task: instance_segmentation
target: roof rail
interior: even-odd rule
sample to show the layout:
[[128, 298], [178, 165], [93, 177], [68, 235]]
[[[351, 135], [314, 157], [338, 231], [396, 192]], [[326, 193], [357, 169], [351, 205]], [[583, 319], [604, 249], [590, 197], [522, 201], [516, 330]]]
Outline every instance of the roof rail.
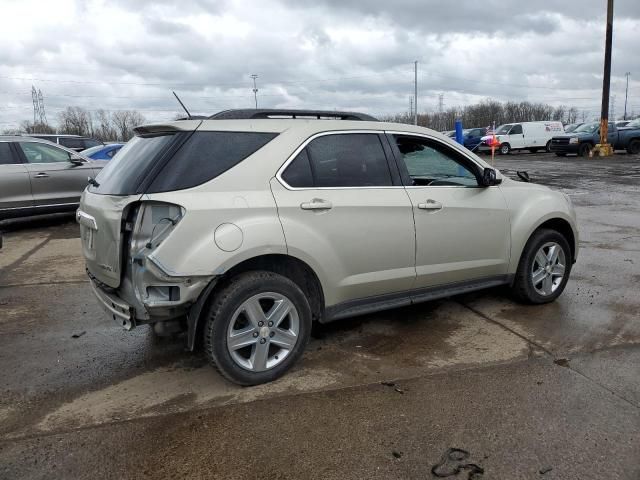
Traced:
[[217, 119], [221, 120], [236, 119], [251, 119], [302, 118], [307, 119], [311, 118], [320, 119], [329, 119], [369, 121], [379, 121], [374, 117], [363, 113], [353, 112], [322, 110], [308, 110], [286, 109], [232, 109], [219, 112], [209, 117], [209, 119]]

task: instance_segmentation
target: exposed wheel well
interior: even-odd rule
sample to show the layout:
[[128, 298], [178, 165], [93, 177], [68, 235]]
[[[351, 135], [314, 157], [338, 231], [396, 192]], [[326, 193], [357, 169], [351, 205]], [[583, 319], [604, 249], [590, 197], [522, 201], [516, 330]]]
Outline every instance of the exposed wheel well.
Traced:
[[570, 224], [566, 220], [559, 218], [555, 218], [546, 221], [539, 226], [535, 231], [542, 229], [549, 229], [554, 230], [558, 232], [564, 236], [569, 244], [571, 251], [571, 260], [575, 262], [576, 256], [575, 236]]
[[270, 254], [249, 259], [235, 266], [226, 272], [221, 280], [221, 284], [225, 280], [245, 271], [256, 270], [261, 270], [270, 271], [284, 276], [288, 278], [298, 285], [308, 298], [312, 312], [313, 321], [318, 321], [324, 313], [324, 297], [320, 281], [315, 273], [308, 264], [294, 257], [280, 254]]
[[229, 279], [243, 272], [259, 270], [268, 271], [282, 275], [290, 279], [300, 287], [309, 301], [314, 322], [321, 320], [324, 315], [324, 294], [318, 277], [308, 264], [294, 257], [281, 254], [271, 254], [255, 257], [241, 262], [214, 280], [215, 284], [211, 284], [201, 295], [204, 297], [196, 315], [188, 321], [188, 348], [192, 351], [201, 340], [203, 329], [206, 322], [201, 318], [203, 313], [207, 311], [211, 301], [217, 292], [226, 285]]

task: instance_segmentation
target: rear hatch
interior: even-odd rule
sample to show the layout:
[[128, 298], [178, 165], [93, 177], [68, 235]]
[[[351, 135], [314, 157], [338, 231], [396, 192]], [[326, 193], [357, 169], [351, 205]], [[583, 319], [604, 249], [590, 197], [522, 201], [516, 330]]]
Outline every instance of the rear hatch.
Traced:
[[80, 227], [83, 252], [89, 272], [99, 281], [111, 287], [119, 287], [122, 267], [121, 258], [122, 237], [121, 232], [123, 217], [129, 205], [139, 199], [140, 195], [121, 196], [101, 195], [85, 191], [82, 197], [80, 208], [77, 213], [77, 219]]
[[[80, 225], [83, 251], [90, 274], [109, 287], [117, 288], [120, 284], [123, 267], [123, 230], [130, 206], [141, 198], [148, 182], [152, 180], [157, 171], [191, 132], [180, 131], [171, 126], [165, 127], [159, 126], [152, 130], [147, 129], [128, 142], [112, 160], [103, 168], [83, 194], [77, 214], [77, 220]], [[200, 122], [184, 122], [186, 127], [196, 128]]]

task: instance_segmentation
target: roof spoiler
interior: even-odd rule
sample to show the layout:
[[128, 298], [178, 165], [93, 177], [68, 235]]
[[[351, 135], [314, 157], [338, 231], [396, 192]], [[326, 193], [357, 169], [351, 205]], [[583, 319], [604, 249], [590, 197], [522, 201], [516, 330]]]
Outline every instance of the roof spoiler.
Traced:
[[209, 117], [209, 119], [221, 120], [240, 119], [275, 119], [288, 118], [344, 120], [371, 121], [379, 121], [374, 117], [366, 114], [355, 112], [320, 110], [275, 109], [232, 109], [219, 112]]

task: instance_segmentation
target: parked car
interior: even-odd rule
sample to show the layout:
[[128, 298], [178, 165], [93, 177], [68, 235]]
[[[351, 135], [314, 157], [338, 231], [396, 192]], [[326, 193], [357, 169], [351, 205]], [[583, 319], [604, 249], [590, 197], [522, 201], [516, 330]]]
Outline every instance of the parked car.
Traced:
[[486, 128], [473, 128], [463, 130], [463, 141], [465, 147], [471, 150], [475, 150], [482, 142], [482, 137], [486, 135]]
[[53, 212], [73, 211], [78, 207], [81, 192], [86, 188], [88, 177], [95, 177], [106, 162], [95, 162], [72, 150], [41, 139], [19, 136], [0, 136], [0, 220], [11, 217], [18, 217]]
[[98, 145], [87, 149], [80, 152], [87, 157], [96, 160], [111, 160], [116, 153], [125, 145], [121, 143], [111, 143], [113, 144], [102, 145]]
[[570, 133], [574, 131], [575, 129], [584, 124], [585, 123], [575, 123], [571, 124], [568, 124], [564, 126], [564, 132], [566, 133]]
[[625, 127], [632, 121], [630, 120], [619, 120], [614, 122], [613, 122], [617, 128], [620, 128]]
[[65, 147], [79, 152], [98, 145], [103, 145], [103, 142], [100, 141], [93, 138], [76, 135], [56, 134], [32, 134], [31, 137], [50, 141], [51, 142], [56, 143]]
[[133, 137], [84, 192], [77, 214], [88, 273], [96, 297], [109, 316], [126, 329], [150, 323], [158, 333], [184, 327], [189, 350], [201, 338], [208, 358], [226, 378], [243, 385], [254, 385], [279, 378], [300, 358], [309, 338], [312, 322], [323, 323], [499, 285], [509, 285], [517, 299], [530, 304], [550, 303], [562, 293], [579, 250], [575, 214], [569, 197], [546, 187], [507, 179], [472, 152], [433, 130], [412, 125], [378, 122], [363, 114], [326, 111], [241, 110], [224, 112], [205, 120], [187, 120], [137, 127]]
[[[576, 154], [579, 156], [588, 156], [592, 148], [600, 142], [600, 122], [590, 122], [582, 125], [571, 133], [553, 137], [551, 145], [551, 151], [555, 152], [557, 156], [565, 156], [568, 154]], [[626, 128], [618, 129], [612, 121], [608, 127], [607, 139], [608, 143], [612, 145], [615, 150], [627, 150], [628, 153], [635, 154], [640, 154], [640, 126], [635, 128]]]
[[625, 127], [620, 127], [621, 130], [624, 130], [634, 128], [640, 128], [640, 118], [636, 118], [638, 119], [631, 120]]
[[[498, 127], [496, 134], [496, 138], [499, 143], [498, 151], [502, 154], [508, 154], [514, 150], [521, 150], [526, 149], [533, 153], [542, 150], [549, 151], [550, 143], [552, 137], [560, 133], [564, 133], [564, 128], [561, 122], [555, 121], [544, 121], [542, 122], [525, 122], [505, 124]], [[482, 137], [482, 142], [479, 148], [480, 151], [486, 151], [490, 150], [490, 145], [488, 141], [493, 138], [490, 134]]]

